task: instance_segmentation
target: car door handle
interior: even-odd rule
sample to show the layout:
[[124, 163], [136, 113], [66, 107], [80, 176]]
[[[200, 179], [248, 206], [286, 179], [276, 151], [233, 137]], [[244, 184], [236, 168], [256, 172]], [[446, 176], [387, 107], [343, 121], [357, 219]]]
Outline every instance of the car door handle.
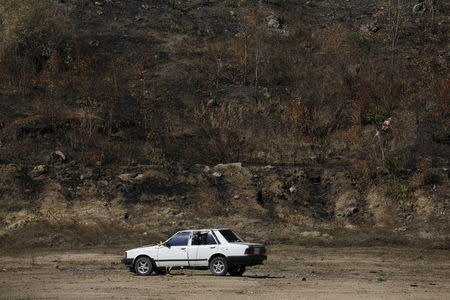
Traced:
[[181, 250], [186, 250], [186, 248], [181, 248]]
[[211, 249], [215, 249], [217, 247], [213, 246], [211, 247], [209, 248]]

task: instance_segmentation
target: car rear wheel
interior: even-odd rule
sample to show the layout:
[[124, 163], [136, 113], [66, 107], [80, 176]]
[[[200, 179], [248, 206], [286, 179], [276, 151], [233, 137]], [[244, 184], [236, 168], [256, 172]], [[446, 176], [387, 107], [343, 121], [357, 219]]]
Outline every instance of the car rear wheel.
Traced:
[[147, 276], [151, 274], [153, 270], [153, 265], [151, 260], [147, 257], [139, 257], [135, 263], [134, 268], [137, 275], [142, 276]]
[[229, 274], [232, 276], [242, 276], [246, 269], [245, 265], [237, 265], [229, 268]]
[[218, 276], [224, 276], [228, 271], [228, 265], [227, 260], [223, 257], [216, 257], [210, 261], [210, 270], [213, 275]]

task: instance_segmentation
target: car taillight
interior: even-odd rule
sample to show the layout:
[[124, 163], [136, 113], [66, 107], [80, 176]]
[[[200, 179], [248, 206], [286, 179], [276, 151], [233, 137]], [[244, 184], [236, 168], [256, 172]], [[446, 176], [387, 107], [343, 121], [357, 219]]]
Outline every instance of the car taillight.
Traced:
[[254, 254], [254, 248], [247, 248], [244, 253], [245, 254]]

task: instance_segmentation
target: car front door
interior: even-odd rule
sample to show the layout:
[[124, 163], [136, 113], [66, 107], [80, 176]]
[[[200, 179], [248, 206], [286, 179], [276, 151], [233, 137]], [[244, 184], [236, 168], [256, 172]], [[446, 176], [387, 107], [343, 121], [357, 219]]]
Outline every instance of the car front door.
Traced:
[[205, 232], [199, 234], [204, 236], [199, 239], [195, 237], [195, 232], [192, 239], [191, 244], [189, 248], [189, 258], [190, 266], [208, 266], [208, 261], [209, 257], [218, 251], [218, 244], [211, 231]]
[[155, 262], [158, 267], [167, 266], [187, 266], [189, 265], [187, 248], [190, 235], [190, 232], [179, 232], [167, 241], [166, 241], [165, 245], [160, 247], [158, 251], [157, 259]]

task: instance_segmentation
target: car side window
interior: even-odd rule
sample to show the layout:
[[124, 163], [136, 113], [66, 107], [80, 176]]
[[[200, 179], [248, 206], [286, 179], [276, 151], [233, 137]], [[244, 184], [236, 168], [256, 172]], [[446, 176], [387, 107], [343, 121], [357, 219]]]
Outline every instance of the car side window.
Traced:
[[206, 245], [213, 245], [217, 244], [217, 243], [211, 232], [209, 232], [207, 236], [206, 243]]
[[192, 239], [191, 245], [213, 245], [217, 244], [211, 232], [206, 233], [196, 232], [195, 232]]
[[180, 232], [175, 235], [168, 241], [167, 240], [166, 245], [171, 246], [186, 246], [188, 243], [189, 238], [190, 234], [189, 232]]

